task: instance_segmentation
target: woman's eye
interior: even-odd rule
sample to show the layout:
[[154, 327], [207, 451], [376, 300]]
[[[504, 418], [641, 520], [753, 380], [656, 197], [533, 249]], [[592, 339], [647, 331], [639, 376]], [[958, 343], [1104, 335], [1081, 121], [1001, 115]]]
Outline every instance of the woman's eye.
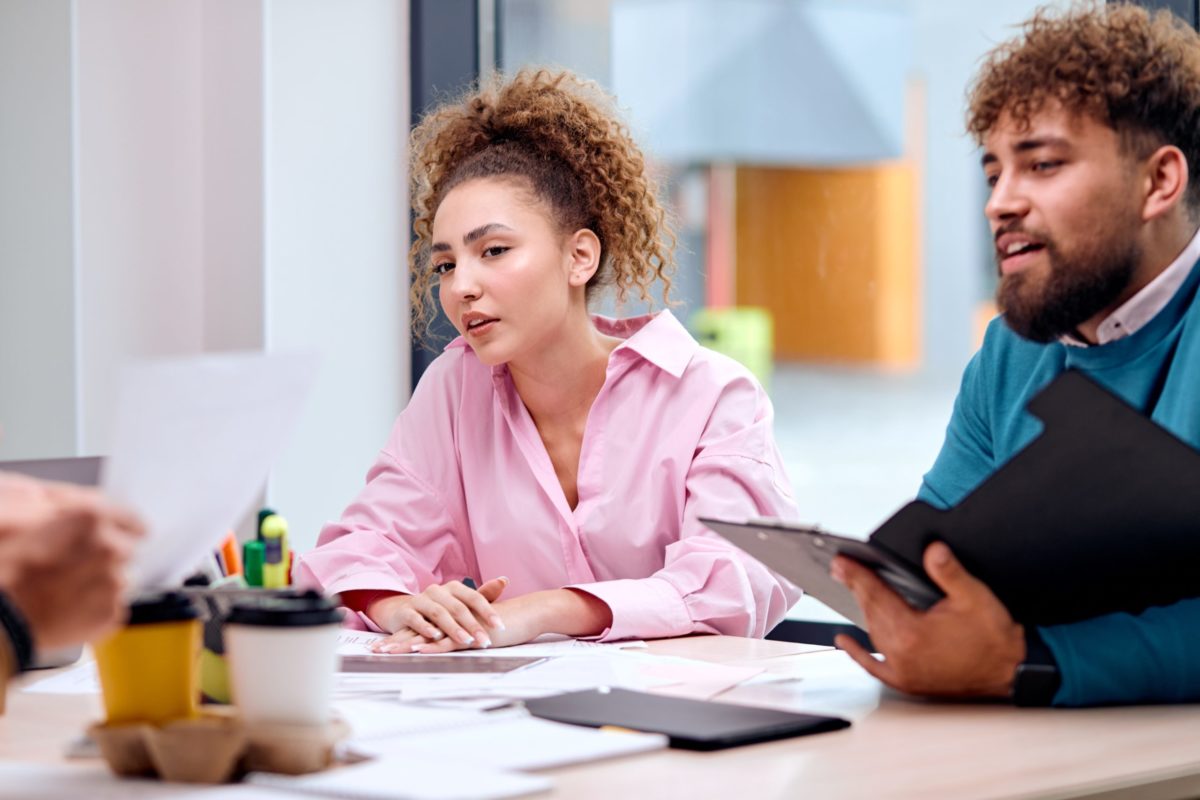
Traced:
[[1063, 162], [1059, 161], [1042, 161], [1034, 163], [1033, 168], [1034, 172], [1044, 172], [1061, 166]]
[[454, 262], [442, 262], [433, 265], [432, 272], [436, 275], [441, 276], [446, 274], [454, 268]]
[[487, 248], [483, 251], [485, 256], [493, 257], [501, 255], [510, 249], [509, 247], [496, 245]]

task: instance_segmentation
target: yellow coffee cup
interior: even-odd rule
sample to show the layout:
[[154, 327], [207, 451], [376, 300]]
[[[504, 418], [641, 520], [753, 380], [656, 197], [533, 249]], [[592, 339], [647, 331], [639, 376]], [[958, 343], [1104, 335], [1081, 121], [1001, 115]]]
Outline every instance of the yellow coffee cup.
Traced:
[[157, 724], [197, 715], [198, 667], [201, 639], [201, 626], [196, 609], [188, 598], [175, 591], [140, 598], [132, 604], [126, 625], [108, 638], [93, 645], [108, 724], [139, 722]]

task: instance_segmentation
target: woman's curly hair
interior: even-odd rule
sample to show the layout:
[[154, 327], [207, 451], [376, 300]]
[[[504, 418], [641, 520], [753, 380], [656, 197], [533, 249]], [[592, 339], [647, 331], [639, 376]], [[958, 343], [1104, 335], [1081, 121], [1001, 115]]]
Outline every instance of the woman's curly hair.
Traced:
[[649, 290], [657, 280], [664, 282], [664, 299], [669, 291], [674, 239], [641, 152], [615, 111], [611, 98], [593, 82], [583, 80], [569, 72], [523, 69], [509, 79], [496, 75], [458, 100], [429, 112], [411, 133], [411, 176], [415, 239], [409, 253], [414, 331], [423, 337], [436, 313], [432, 295], [436, 279], [429, 267], [433, 216], [445, 195], [456, 186], [473, 179], [497, 177], [521, 179], [551, 211], [559, 230], [565, 235], [586, 227], [595, 233], [601, 244], [602, 264], [587, 285], [589, 298], [599, 287], [614, 286], [621, 302], [635, 289], [642, 300], [651, 300]]
[[1043, 7], [1021, 27], [1023, 35], [991, 51], [969, 91], [968, 130], [980, 143], [1007, 112], [1019, 126], [1027, 125], [1048, 101], [1058, 101], [1067, 111], [1083, 113], [1113, 128], [1121, 137], [1122, 144], [1141, 159], [1165, 144], [1175, 145], [1185, 154], [1189, 167], [1188, 204], [1194, 208], [1200, 203], [1200, 34], [1166, 11], [1152, 13], [1140, 7], [1126, 4], [1085, 4], [1056, 16]]

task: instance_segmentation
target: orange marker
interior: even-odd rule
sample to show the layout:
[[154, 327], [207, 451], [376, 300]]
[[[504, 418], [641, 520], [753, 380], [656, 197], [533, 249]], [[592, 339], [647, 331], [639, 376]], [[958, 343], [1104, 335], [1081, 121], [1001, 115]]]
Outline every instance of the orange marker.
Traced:
[[243, 571], [238, 543], [235, 535], [233, 531], [229, 531], [222, 543], [220, 551], [224, 565], [226, 575], [242, 575]]

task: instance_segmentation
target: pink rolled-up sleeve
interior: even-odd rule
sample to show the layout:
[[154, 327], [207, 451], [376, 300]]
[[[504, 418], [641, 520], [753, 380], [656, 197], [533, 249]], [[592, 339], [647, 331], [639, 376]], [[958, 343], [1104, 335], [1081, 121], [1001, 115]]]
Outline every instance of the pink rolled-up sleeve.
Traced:
[[702, 525], [698, 517], [737, 519], [768, 516], [795, 519], [798, 513], [772, 432], [773, 415], [769, 401], [758, 383], [748, 379], [727, 386], [689, 469], [679, 539], [666, 546], [663, 567], [646, 578], [603, 581], [569, 587], [589, 593], [605, 602], [612, 611], [612, 626], [595, 638], [605, 641], [634, 638], [663, 638], [699, 632], [761, 638], [782, 620], [787, 611], [802, 595], [798, 588]]
[[[447, 496], [447, 487], [459, 486], [452, 434], [446, 423], [454, 399], [443, 396], [444, 382], [437, 379], [447, 371], [441, 363], [430, 382], [417, 392], [397, 421], [388, 442], [369, 471], [363, 488], [337, 521], [324, 526], [314, 549], [298, 557], [293, 573], [296, 585], [317, 588], [329, 594], [358, 590], [375, 590], [415, 593], [432, 584], [476, 574], [474, 558], [460, 497]], [[359, 614], [357, 622], [372, 628], [368, 619]]]
[[339, 521], [325, 526], [318, 537], [317, 547], [296, 559], [295, 581], [298, 585], [318, 588], [330, 594], [354, 590], [379, 590], [414, 593], [433, 583], [440, 583], [472, 573], [453, 519], [439, 493], [404, 467], [391, 455], [384, 450], [370, 470], [365, 487], [348, 507]]

